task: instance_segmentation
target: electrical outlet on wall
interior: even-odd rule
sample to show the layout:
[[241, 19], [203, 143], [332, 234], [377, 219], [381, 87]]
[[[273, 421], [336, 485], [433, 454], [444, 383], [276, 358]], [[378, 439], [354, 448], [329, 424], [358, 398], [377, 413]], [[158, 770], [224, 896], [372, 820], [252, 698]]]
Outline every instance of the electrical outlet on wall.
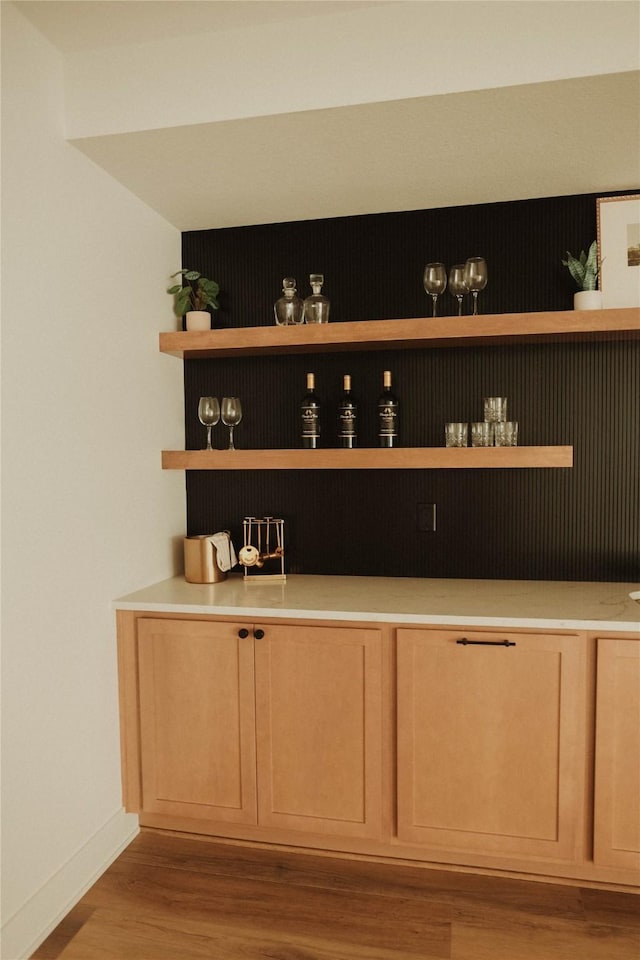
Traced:
[[436, 503], [417, 503], [417, 532], [435, 532], [436, 528]]

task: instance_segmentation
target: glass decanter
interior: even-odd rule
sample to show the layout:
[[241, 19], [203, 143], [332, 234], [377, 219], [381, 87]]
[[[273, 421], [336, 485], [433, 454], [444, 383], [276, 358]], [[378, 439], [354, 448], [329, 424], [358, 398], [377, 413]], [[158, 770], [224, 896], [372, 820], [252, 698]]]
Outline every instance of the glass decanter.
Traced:
[[278, 299], [274, 305], [275, 322], [279, 325], [284, 325], [301, 324], [303, 320], [304, 303], [297, 295], [296, 286], [296, 280], [293, 278], [283, 278], [283, 296]]
[[311, 274], [309, 278], [313, 293], [304, 300], [304, 322], [308, 324], [315, 323], [325, 323], [329, 321], [330, 302], [321, 292], [322, 287], [324, 280], [323, 274]]

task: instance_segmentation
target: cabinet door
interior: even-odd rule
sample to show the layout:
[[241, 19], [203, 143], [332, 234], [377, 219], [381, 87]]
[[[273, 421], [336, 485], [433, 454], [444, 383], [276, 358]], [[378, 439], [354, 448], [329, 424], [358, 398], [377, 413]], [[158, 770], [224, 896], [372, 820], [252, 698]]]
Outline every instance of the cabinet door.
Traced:
[[194, 818], [244, 823], [256, 823], [254, 672], [252, 635], [240, 640], [237, 624], [163, 619], [139, 620], [139, 655], [142, 788], [142, 809], [147, 812]]
[[[399, 629], [398, 634], [398, 839], [435, 848], [512, 856], [522, 855], [551, 858], [574, 858], [584, 802], [585, 726], [584, 637], [522, 634], [462, 633], [434, 630]], [[513, 646], [483, 644], [508, 640]], [[459, 642], [464, 638], [481, 644]]]
[[261, 825], [355, 837], [379, 837], [381, 833], [382, 661], [381, 633], [377, 630], [332, 627], [265, 625], [265, 638], [255, 641], [259, 819]]
[[594, 859], [597, 864], [639, 870], [640, 866], [640, 640], [603, 638], [598, 640], [597, 681], [594, 845]]

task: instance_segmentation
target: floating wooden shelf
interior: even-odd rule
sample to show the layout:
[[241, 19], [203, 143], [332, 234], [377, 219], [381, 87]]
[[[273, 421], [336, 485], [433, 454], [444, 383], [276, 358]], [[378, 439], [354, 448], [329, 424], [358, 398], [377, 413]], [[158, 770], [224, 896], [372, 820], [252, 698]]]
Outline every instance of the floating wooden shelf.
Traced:
[[372, 349], [400, 349], [505, 344], [522, 341], [535, 342], [632, 339], [640, 338], [640, 307], [586, 311], [564, 311], [433, 318], [359, 321], [283, 327], [272, 325], [203, 331], [160, 333], [160, 351], [184, 359], [200, 359], [243, 355], [333, 352]]
[[447, 469], [556, 468], [573, 466], [573, 446], [520, 446], [509, 448], [448, 448], [442, 447], [381, 449], [377, 448], [308, 450], [304, 449], [214, 450], [162, 451], [162, 469], [187, 470], [272, 470], [345, 469]]

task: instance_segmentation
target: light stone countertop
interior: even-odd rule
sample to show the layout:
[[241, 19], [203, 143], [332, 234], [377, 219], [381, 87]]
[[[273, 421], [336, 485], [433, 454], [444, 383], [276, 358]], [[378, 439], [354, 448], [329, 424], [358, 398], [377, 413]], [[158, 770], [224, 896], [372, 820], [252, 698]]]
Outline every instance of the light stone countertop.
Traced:
[[262, 618], [268, 617], [354, 621], [571, 629], [640, 633], [640, 604], [629, 598], [629, 593], [640, 590], [640, 584], [592, 582], [477, 580], [289, 575], [285, 582], [272, 581], [268, 583], [245, 582], [240, 574], [233, 574], [217, 584], [190, 584], [181, 576], [165, 580], [113, 601], [115, 610], [126, 610]]

